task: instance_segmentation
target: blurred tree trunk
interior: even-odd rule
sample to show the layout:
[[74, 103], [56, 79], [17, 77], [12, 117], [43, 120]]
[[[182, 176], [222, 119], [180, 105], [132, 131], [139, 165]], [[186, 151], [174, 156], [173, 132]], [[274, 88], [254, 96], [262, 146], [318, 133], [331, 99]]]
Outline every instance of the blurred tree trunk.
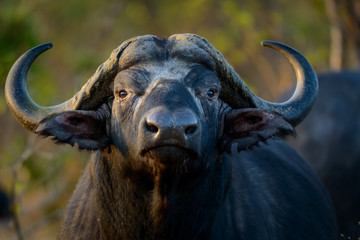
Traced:
[[324, 0], [326, 8], [327, 13], [330, 21], [331, 26], [330, 27], [330, 38], [331, 42], [330, 51], [330, 68], [331, 70], [335, 70], [337, 71], [342, 69], [343, 67], [344, 45], [344, 39], [342, 26], [339, 15], [339, 10], [338, 12], [339, 5], [337, 1], [335, 0]]
[[345, 0], [344, 5], [345, 3], [345, 17], [347, 21], [348, 37], [349, 35], [350, 39], [354, 45], [355, 49], [355, 60], [357, 69], [360, 69], [360, 17], [357, 15], [356, 8], [354, 0]]

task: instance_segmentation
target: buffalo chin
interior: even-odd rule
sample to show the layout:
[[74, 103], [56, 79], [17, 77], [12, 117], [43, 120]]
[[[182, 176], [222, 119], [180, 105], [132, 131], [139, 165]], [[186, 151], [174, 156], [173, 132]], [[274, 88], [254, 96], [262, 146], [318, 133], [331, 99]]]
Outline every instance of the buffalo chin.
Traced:
[[192, 161], [190, 160], [196, 158], [198, 154], [195, 151], [181, 147], [172, 145], [166, 145], [164, 146], [154, 147], [149, 149], [145, 151], [143, 151], [143, 155], [147, 158], [149, 158], [160, 163], [164, 165], [183, 164], [187, 165]]
[[198, 154], [193, 150], [182, 147], [171, 145], [164, 145], [150, 148], [142, 151], [142, 155], [150, 166], [157, 172], [159, 171], [163, 173], [167, 172], [168, 173], [180, 174], [184, 173], [185, 174], [189, 172], [193, 167], [195, 161], [198, 157]]

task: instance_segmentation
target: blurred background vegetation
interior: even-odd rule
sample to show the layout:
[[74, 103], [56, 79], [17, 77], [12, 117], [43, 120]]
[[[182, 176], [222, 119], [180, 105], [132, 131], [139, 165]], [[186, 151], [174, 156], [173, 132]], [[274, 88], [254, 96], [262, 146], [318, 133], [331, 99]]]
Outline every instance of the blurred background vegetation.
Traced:
[[295, 78], [290, 64], [279, 54], [271, 50], [262, 48], [259, 44], [261, 40], [273, 40], [285, 43], [299, 50], [313, 65], [317, 72], [345, 69], [358, 69], [359, 61], [359, 20], [356, 16], [356, 12], [360, 13], [358, 0], [222, 0], [184, 0], [180, 1], [164, 0], [113, 0], [103, 1], [93, 0], [61, 1], [39, 0], [0, 0], [0, 124], [4, 127], [0, 136], [0, 188], [10, 196], [13, 215], [4, 220], [0, 220], [0, 239], [55, 239], [60, 225], [63, 210], [87, 161], [89, 153], [78, 151], [67, 146], [56, 145], [45, 139], [39, 138], [23, 129], [10, 114], [4, 98], [4, 84], [8, 71], [19, 56], [30, 48], [45, 42], [54, 42], [54, 48], [41, 56], [30, 69], [28, 80], [28, 89], [33, 99], [41, 105], [53, 105], [71, 98], [95, 71], [98, 66], [107, 59], [113, 49], [129, 38], [140, 35], [153, 34], [164, 38], [176, 33], [192, 32], [207, 38], [225, 57], [234, 67], [255, 93], [268, 100], [273, 101], [281, 94], [292, 86]]

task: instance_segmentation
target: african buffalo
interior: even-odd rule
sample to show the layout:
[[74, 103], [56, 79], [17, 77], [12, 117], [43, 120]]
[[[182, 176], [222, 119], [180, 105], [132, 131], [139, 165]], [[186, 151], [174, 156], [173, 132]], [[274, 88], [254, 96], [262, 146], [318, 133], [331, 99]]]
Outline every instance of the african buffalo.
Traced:
[[319, 75], [319, 81], [320, 89], [318, 97], [309, 116], [296, 128], [297, 134], [297, 138], [289, 138], [288, 143], [300, 152], [304, 159], [308, 161], [323, 182], [329, 192], [334, 204], [339, 224], [339, 232], [356, 240], [360, 235], [360, 204], [360, 133], [360, 72], [349, 72], [342, 72], [328, 73]]
[[296, 152], [276, 137], [292, 133], [293, 129], [308, 113], [317, 94], [318, 84], [314, 70], [305, 58], [295, 50], [282, 44], [268, 41], [262, 44], [280, 51], [293, 65], [297, 74], [298, 87], [293, 97], [287, 102], [280, 104], [267, 102], [254, 95], [220, 53], [205, 39], [193, 34], [178, 34], [163, 40], [150, 35], [130, 39], [119, 46], [74, 97], [63, 104], [51, 107], [40, 107], [31, 100], [25, 88], [26, 74], [35, 58], [53, 45], [49, 44], [37, 46], [19, 58], [10, 71], [6, 84], [6, 98], [10, 109], [20, 123], [32, 132], [45, 136], [51, 136], [59, 143], [77, 144], [79, 148], [93, 151], [91, 159], [72, 197], [67, 210], [60, 235], [62, 239], [325, 239], [337, 239], [336, 219], [329, 196], [312, 170], [299, 156]]

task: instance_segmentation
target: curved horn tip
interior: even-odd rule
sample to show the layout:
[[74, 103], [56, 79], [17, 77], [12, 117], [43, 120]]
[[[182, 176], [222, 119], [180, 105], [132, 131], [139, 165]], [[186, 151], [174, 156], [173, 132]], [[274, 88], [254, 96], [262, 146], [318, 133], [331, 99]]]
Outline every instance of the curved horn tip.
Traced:
[[29, 50], [30, 51], [38, 49], [43, 52], [44, 51], [45, 51], [52, 48], [53, 47], [53, 43], [49, 42], [50, 43], [45, 43], [37, 46]]
[[53, 43], [51, 42], [47, 42], [49, 43], [45, 43], [38, 46], [47, 46], [48, 48], [52, 48], [53, 47]]
[[263, 46], [267, 46], [270, 42], [270, 45], [272, 41], [264, 40], [262, 42], [261, 40], [261, 45]]
[[264, 40], [265, 41], [261, 41], [261, 45], [265, 47], [268, 47], [276, 49], [281, 48], [292, 48], [287, 45], [279, 42], [274, 41]]

